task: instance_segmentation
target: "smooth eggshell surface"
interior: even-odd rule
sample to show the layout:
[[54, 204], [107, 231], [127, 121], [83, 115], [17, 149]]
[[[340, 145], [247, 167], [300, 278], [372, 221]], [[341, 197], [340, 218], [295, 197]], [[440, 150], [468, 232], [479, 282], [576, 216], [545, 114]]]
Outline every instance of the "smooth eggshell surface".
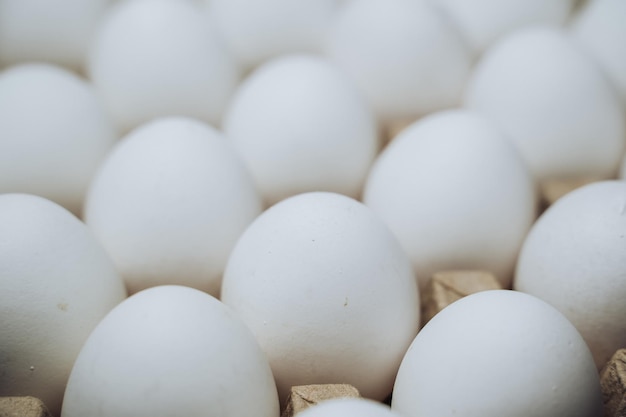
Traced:
[[576, 17], [571, 26], [574, 37], [579, 40], [588, 53], [598, 62], [620, 95], [625, 106], [626, 104], [626, 4], [623, 0], [594, 0], [586, 2], [585, 6]]
[[80, 213], [87, 188], [98, 166], [114, 144], [117, 136], [113, 126], [91, 85], [67, 70], [48, 64], [23, 64], [6, 70], [0, 74], [0, 168], [0, 193], [14, 192], [36, 194], [56, 202], [76, 214]]
[[465, 269], [487, 270], [495, 274], [505, 288], [510, 286], [516, 259], [522, 243], [536, 216], [536, 199], [534, 183], [530, 174], [515, 149], [489, 121], [477, 114], [463, 110], [450, 110], [427, 116], [407, 128], [395, 138], [377, 159], [368, 177], [364, 194], [364, 203], [381, 217], [395, 234], [412, 261], [420, 286], [425, 286], [434, 273], [442, 270]]
[[429, 0], [448, 15], [463, 36], [464, 41], [469, 45], [476, 55], [480, 54], [501, 37], [514, 30], [530, 26], [560, 26], [565, 24], [572, 10], [575, 0], [434, 0]]
[[598, 374], [587, 346], [581, 336], [562, 314], [546, 303], [527, 294], [506, 290], [493, 290], [470, 295], [452, 304], [440, 312], [420, 331], [403, 359], [395, 384], [392, 399], [392, 409], [405, 417], [438, 416], [493, 417], [596, 417], [602, 415], [602, 399]]
[[135, 130], [120, 141], [107, 157], [93, 180], [86, 200], [85, 220], [109, 253], [126, 282], [128, 289], [132, 293], [151, 286], [163, 284], [182, 284], [218, 295], [223, 270], [230, 252], [239, 236], [253, 219], [261, 212], [261, 200], [243, 163], [229, 142], [215, 129], [201, 122], [185, 118], [174, 117], [156, 120]]
[[289, 0], [204, 0], [208, 5], [209, 15], [229, 49], [244, 68], [249, 69], [279, 55], [304, 52], [313, 53], [321, 51], [336, 10], [336, 0], [300, 0], [296, 2]]
[[294, 196], [271, 207], [253, 222], [239, 240], [229, 259], [225, 273], [221, 297], [224, 303], [234, 308], [253, 332], [269, 359], [283, 401], [291, 386], [326, 383], [350, 383], [365, 397], [382, 400], [389, 394], [401, 359], [418, 329], [419, 323], [419, 296], [409, 260], [391, 233], [377, 216], [361, 203], [342, 195], [330, 193], [308, 193]]
[[558, 309], [576, 326], [593, 352], [596, 364], [601, 369], [617, 349], [626, 346], [626, 302], [626, 191], [626, 181], [604, 181], [591, 184], [571, 192], [561, 198], [540, 217], [531, 230], [523, 246], [518, 263], [514, 284], [514, 288], [541, 298]]
[[400, 415], [391, 410], [388, 406], [375, 401], [361, 398], [334, 398], [336, 399], [325, 400], [298, 413], [298, 417], [400, 417]]
[[459, 105], [464, 87], [470, 71], [470, 54], [453, 27], [425, 0], [361, 0], [349, 2], [339, 11], [330, 33], [326, 52], [354, 81], [381, 120], [412, 119], [434, 111]]
[[91, 39], [111, 0], [66, 0], [59, 2], [45, 0], [1, 0], [0, 5], [0, 65], [10, 65], [34, 61], [47, 62], [83, 71]]
[[0, 396], [33, 396], [41, 398], [54, 416], [59, 414], [64, 391], [73, 363], [91, 331], [108, 312], [126, 297], [123, 282], [104, 250], [81, 222], [66, 210], [54, 203], [37, 196], [21, 194], [2, 194], [0, 201]]
[[481, 113], [492, 120], [516, 146], [537, 180], [580, 178], [609, 178], [615, 175], [626, 143], [625, 115], [618, 96], [595, 64], [565, 31], [551, 28], [529, 28], [515, 32], [498, 42], [484, 54], [468, 84], [465, 97], [465, 106]]
[[87, 340], [72, 370], [64, 398], [62, 417], [76, 417], [93, 416], [108, 417], [131, 416], [135, 417], [206, 416], [238, 417], [243, 416], [275, 417], [279, 415], [278, 395], [267, 360], [250, 332], [234, 313], [213, 297], [198, 290], [180, 286], [160, 286], [143, 291], [127, 299], [103, 319]]
[[96, 34], [89, 56], [89, 75], [119, 129], [124, 132], [155, 118], [175, 115], [193, 117], [216, 125], [220, 122], [223, 111], [238, 81], [239, 74], [235, 64], [199, 7], [190, 2], [163, 0], [131, 0], [116, 3], [105, 17]]
[[224, 117], [224, 131], [243, 157], [268, 205], [295, 194], [310, 191], [328, 191], [341, 193], [355, 198], [360, 195], [365, 178], [378, 149], [376, 121], [369, 108], [351, 83], [338, 68], [324, 59], [310, 55], [292, 55], [271, 61], [260, 67], [244, 82], [236, 93]]

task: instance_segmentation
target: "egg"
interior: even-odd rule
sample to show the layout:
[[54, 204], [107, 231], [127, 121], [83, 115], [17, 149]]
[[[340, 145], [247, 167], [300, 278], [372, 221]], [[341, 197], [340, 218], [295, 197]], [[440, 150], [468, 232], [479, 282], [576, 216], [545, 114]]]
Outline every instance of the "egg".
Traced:
[[215, 125], [219, 124], [224, 109], [238, 81], [239, 71], [232, 58], [199, 7], [191, 2], [160, 0], [130, 0], [117, 3], [106, 16], [96, 32], [89, 56], [89, 74], [118, 128], [124, 132], [158, 117], [175, 116], [186, 116], [196, 118]]
[[84, 70], [89, 46], [96, 28], [110, 3], [110, 0], [66, 0], [59, 2], [44, 0], [1, 0], [0, 5], [0, 65], [8, 66], [23, 63], [39, 61], [59, 65], [79, 71]]
[[560, 313], [548, 304], [533, 296], [508, 290], [493, 290], [473, 294], [453, 303], [434, 317], [418, 334], [404, 357], [395, 382], [391, 406], [394, 411], [406, 417], [428, 416], [501, 417], [525, 417], [530, 415], [538, 417], [596, 417], [602, 415], [602, 397], [598, 375], [589, 349], [573, 325]]
[[53, 65], [32, 63], [15, 66], [0, 73], [0, 179], [0, 193], [26, 193], [39, 195], [56, 202], [76, 214], [81, 212], [86, 191], [98, 165], [114, 144], [117, 137], [114, 127], [92, 86], [82, 79], [67, 70]]
[[238, 155], [219, 131], [202, 122], [182, 117], [170, 117], [156, 120], [138, 128], [122, 139], [106, 158], [90, 186], [85, 208], [85, 220], [111, 256], [131, 293], [153, 286], [165, 284], [178, 284], [193, 287], [217, 295], [228, 256], [238, 237], [261, 211], [261, 201], [248, 172]]
[[368, 171], [378, 149], [377, 125], [374, 116], [358, 92], [340, 70], [323, 58], [300, 54], [278, 58], [263, 65], [240, 86], [227, 110], [224, 120], [224, 130], [244, 159], [267, 205], [273, 204], [289, 196], [308, 191], [330, 191], [344, 194], [355, 198], [359, 196]]
[[334, 17], [337, 0], [302, 0], [295, 2], [288, 0], [202, 0], [207, 3], [209, 16], [231, 52], [243, 68], [250, 69], [280, 55], [295, 53], [320, 53], [330, 25]]
[[462, 34], [464, 39], [476, 56], [480, 56], [486, 49], [500, 38], [517, 29], [532, 26], [550, 26], [557, 27], [565, 25], [574, 6], [575, 0], [456, 0], [431, 0], [432, 4], [440, 8], [451, 20]]
[[394, 233], [411, 260], [420, 285], [423, 289], [434, 273], [445, 270], [467, 269], [486, 270], [494, 274], [505, 288], [510, 286], [518, 253], [524, 239], [536, 216], [537, 200], [533, 178], [514, 147], [489, 120], [473, 112], [465, 110], [449, 110], [430, 115], [409, 126], [394, 139], [377, 159], [369, 174], [364, 191], [363, 202], [382, 218]]
[[271, 365], [281, 399], [285, 400], [291, 386], [332, 383], [347, 383], [355, 386], [364, 397], [381, 400], [389, 394], [401, 359], [419, 327], [419, 295], [408, 258], [392, 234], [377, 216], [363, 204], [343, 195], [325, 192], [300, 194], [277, 203], [258, 217], [241, 236], [229, 258], [224, 277], [221, 298], [224, 303], [234, 309], [256, 336]]
[[388, 406], [376, 401], [360, 398], [336, 398], [334, 399], [326, 400], [308, 408], [298, 413], [298, 417], [400, 417], [400, 415], [392, 411]]
[[108, 312], [126, 297], [123, 283], [106, 253], [82, 222], [62, 207], [41, 197], [24, 194], [0, 194], [0, 318], [0, 396], [35, 396], [41, 398], [54, 416], [59, 414], [64, 391], [73, 363], [90, 332]]
[[626, 181], [601, 181], [579, 188], [562, 197], [541, 216], [531, 230], [520, 253], [514, 284], [514, 288], [541, 298], [558, 309], [574, 324], [585, 339], [594, 356], [597, 367], [601, 369], [617, 349], [626, 346], [626, 306], [624, 302], [626, 295]]
[[595, 179], [610, 178], [615, 175], [626, 144], [625, 114], [619, 99], [594, 62], [587, 57], [566, 31], [552, 28], [527, 28], [513, 33], [498, 42], [486, 52], [469, 81], [465, 96], [465, 106], [490, 118], [516, 146], [538, 181], [588, 178]]
[[349, 2], [340, 10], [330, 31], [325, 53], [352, 78], [380, 119], [385, 122], [407, 119], [411, 120], [434, 111], [458, 106], [470, 71], [471, 61], [470, 53], [450, 23], [443, 17], [425, 0], [360, 0]]
[[279, 415], [277, 392], [268, 362], [250, 331], [233, 312], [216, 299], [201, 291], [181, 286], [161, 286], [145, 290], [132, 296], [111, 311], [96, 327], [82, 349], [73, 367], [63, 401], [62, 417], [82, 417], [86, 416], [115, 417], [208, 416], [236, 417], [250, 415], [262, 417], [275, 417]]
[[588, 1], [572, 22], [571, 27], [574, 36], [602, 68], [612, 82], [614, 87], [626, 106], [626, 53], [623, 53], [626, 49], [626, 2], [619, 0], [594, 0]]

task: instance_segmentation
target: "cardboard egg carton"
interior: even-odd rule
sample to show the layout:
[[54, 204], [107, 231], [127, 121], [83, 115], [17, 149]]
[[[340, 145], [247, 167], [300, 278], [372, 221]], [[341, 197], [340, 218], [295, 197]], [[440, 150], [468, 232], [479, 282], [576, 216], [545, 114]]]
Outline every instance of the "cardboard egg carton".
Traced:
[[41, 400], [37, 398], [29, 396], [24, 396], [22, 397], [0, 397], [0, 417], [52, 417], [52, 416], [47, 408]]

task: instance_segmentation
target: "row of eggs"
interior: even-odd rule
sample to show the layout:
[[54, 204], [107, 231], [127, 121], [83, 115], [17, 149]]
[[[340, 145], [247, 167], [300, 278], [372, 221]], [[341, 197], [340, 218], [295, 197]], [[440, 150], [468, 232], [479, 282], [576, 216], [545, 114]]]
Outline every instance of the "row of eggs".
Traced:
[[[122, 415], [197, 414], [211, 409], [222, 415], [275, 415], [291, 384], [350, 381], [368, 398], [383, 399], [395, 384], [393, 409], [402, 415], [457, 413], [528, 414], [529, 404], [536, 404], [538, 415], [598, 415], [599, 399], [596, 369], [587, 344], [601, 367], [615, 348], [624, 346], [621, 309], [624, 188], [621, 182], [601, 182], [568, 196], [546, 213], [527, 236], [536, 216], [535, 180], [579, 176], [601, 179], [615, 176], [624, 150], [624, 112], [619, 101], [620, 81], [619, 16], [625, 10], [621, 1], [595, 0], [581, 13], [572, 35], [558, 28], [521, 29], [489, 48], [473, 70], [471, 63], [495, 38], [483, 15], [452, 1], [440, 2], [463, 28], [468, 47], [458, 40], [449, 22], [421, 1], [350, 1], [338, 12], [334, 2], [302, 2], [297, 8], [275, 1], [275, 10], [304, 18], [290, 22], [291, 31], [312, 29], [308, 23], [337, 12], [338, 16], [326, 57], [301, 54], [278, 58], [251, 70], [277, 51], [317, 52], [320, 45], [295, 36], [276, 36], [282, 21], [262, 3], [212, 0], [209, 9], [230, 51], [250, 74], [238, 87], [237, 70], [195, 6], [182, 1], [137, 0], [118, 3], [96, 34], [88, 67], [89, 83], [60, 68], [38, 63], [7, 68], [0, 76], [0, 132], [0, 191], [41, 194], [81, 214], [90, 230], [50, 202], [22, 195], [2, 196], [2, 276], [22, 278], [2, 281], [3, 327], [0, 394], [39, 394], [58, 414], [69, 371], [75, 365], [66, 394], [63, 415]], [[548, 301], [566, 315], [585, 338], [549, 306], [521, 293], [499, 292], [472, 298], [439, 316], [413, 340], [419, 325], [419, 291], [433, 272], [453, 268], [489, 269], [509, 288], [522, 243], [515, 287]], [[413, 119], [437, 111], [405, 129], [381, 154], [377, 125]], [[526, 1], [526, 10], [551, 10], [552, 23], [563, 23], [573, 2], [556, 1], [543, 8]], [[0, 18], [9, 16], [29, 2], [5, 1]], [[227, 308], [206, 294], [184, 287], [151, 287], [175, 283], [220, 295]], [[248, 30], [263, 33], [254, 20], [265, 22], [269, 35], [250, 38]], [[0, 41], [10, 39], [11, 24], [2, 23]], [[300, 194], [314, 189], [341, 193], [364, 202], [328, 193]], [[29, 49], [0, 48], [0, 63], [8, 53]], [[117, 273], [134, 296], [114, 308], [127, 295]], [[115, 146], [116, 131], [130, 132]], [[438, 111], [463, 103], [465, 110]], [[15, 16], [9, 23], [29, 28]], [[226, 138], [206, 121], [221, 126]]]
[[352, 383], [366, 398], [382, 400], [393, 390], [391, 409], [404, 417], [454, 412], [464, 415], [526, 415], [529, 407], [544, 416], [600, 416], [602, 403], [597, 368], [616, 348], [624, 345], [623, 271], [625, 183], [621, 181], [598, 182], [566, 195], [543, 215], [531, 231], [522, 250], [515, 286], [520, 291], [492, 290], [469, 296], [444, 309], [419, 331], [419, 291], [408, 256], [382, 220], [363, 203], [335, 193], [305, 193], [281, 201], [256, 218], [239, 239], [228, 261], [219, 300], [204, 292], [186, 286], [161, 285], [142, 290], [127, 299], [123, 283], [105, 251], [83, 223], [57, 204], [33, 195], [7, 194], [0, 196], [2, 247], [0, 258], [3, 275], [15, 279], [2, 281], [3, 338], [1, 343], [4, 393], [38, 395], [57, 413], [62, 402], [62, 416], [102, 415], [107, 416], [203, 415], [207, 412], [236, 416], [252, 413], [275, 417], [291, 386], [314, 383]]

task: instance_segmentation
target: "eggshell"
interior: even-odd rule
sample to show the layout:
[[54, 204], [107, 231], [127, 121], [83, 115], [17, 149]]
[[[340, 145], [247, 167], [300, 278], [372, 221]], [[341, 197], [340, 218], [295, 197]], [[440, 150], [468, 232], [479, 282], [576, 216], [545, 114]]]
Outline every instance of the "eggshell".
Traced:
[[424, 287], [434, 273], [444, 270], [470, 269], [487, 270], [494, 274], [505, 288], [510, 286], [517, 255], [526, 234], [535, 218], [537, 200], [533, 179], [515, 149], [492, 124], [481, 116], [465, 110], [451, 110], [434, 114], [420, 120], [401, 132], [376, 160], [367, 180], [364, 195], [364, 203], [380, 216], [395, 234], [412, 261], [420, 286]]
[[261, 201], [250, 176], [236, 152], [218, 131], [201, 122], [181, 117], [173, 117], [156, 120], [135, 130], [123, 139], [107, 157], [93, 181], [86, 201], [85, 220], [109, 253], [123, 277], [131, 293], [159, 284], [182, 284], [218, 295], [223, 270], [230, 252], [240, 234], [261, 211]]
[[484, 52], [487, 48], [500, 38], [517, 29], [532, 26], [564, 26], [572, 10], [576, 0], [434, 0], [430, 0], [433, 4], [441, 9], [451, 20], [462, 34], [463, 39], [477, 56]]
[[400, 417], [400, 415], [392, 411], [388, 406], [378, 402], [361, 398], [338, 398], [322, 402], [299, 413], [297, 417]]
[[577, 328], [591, 348], [598, 368], [602, 367], [618, 348], [626, 346], [626, 303], [626, 199], [626, 181], [601, 181], [582, 187], [562, 197], [541, 216], [531, 230], [523, 246], [518, 263], [514, 285], [516, 289], [536, 296], [551, 304], [564, 314]]
[[626, 106], [626, 3], [622, 0], [593, 0], [586, 3], [584, 8], [578, 13], [571, 26], [573, 35], [602, 68], [613, 83], [614, 87], [621, 97], [623, 102]]
[[409, 260], [391, 233], [377, 216], [361, 203], [342, 195], [330, 193], [306, 193], [289, 198], [271, 207], [255, 220], [240, 238], [229, 259], [223, 282], [221, 299], [239, 314], [253, 332], [270, 361], [281, 399], [285, 400], [291, 386], [312, 384], [347, 383], [355, 386], [364, 397], [382, 400], [390, 393], [397, 368], [403, 355], [419, 327], [419, 297]]
[[72, 370], [63, 402], [62, 417], [82, 417], [86, 416], [115, 417], [215, 416], [232, 417], [246, 416], [275, 417], [279, 415], [278, 398], [268, 362], [251, 333], [234, 313], [213, 297], [198, 290], [180, 286], [162, 286], [145, 290], [132, 296], [109, 313], [94, 330], [85, 344]]
[[543, 28], [530, 28], [515, 32], [501, 40], [488, 50], [478, 65], [468, 85], [465, 98], [465, 105], [493, 120], [516, 146], [537, 180], [581, 178], [579, 177], [609, 178], [615, 175], [626, 143], [625, 115], [617, 96], [594, 63], [583, 52], [566, 32], [557, 29]]
[[87, 188], [96, 169], [116, 140], [114, 128], [91, 85], [67, 70], [47, 64], [25, 64], [9, 68], [0, 74], [0, 184], [0, 193], [14, 192], [36, 194], [57, 202], [76, 214], [80, 213]]
[[238, 69], [199, 7], [191, 2], [160, 0], [130, 0], [117, 3], [103, 21], [96, 34], [89, 58], [89, 74], [119, 129], [125, 132], [143, 123], [158, 117], [171, 116], [185, 116], [197, 118], [215, 125], [219, 124], [222, 113], [238, 81]]
[[101, 319], [126, 296], [123, 283], [106, 253], [84, 225], [66, 210], [54, 203], [37, 196], [22, 194], [1, 194], [0, 199], [0, 318], [0, 396], [33, 396], [41, 398], [54, 415], [58, 415], [66, 383], [75, 359], [89, 334]]
[[13, 65], [32, 61], [47, 62], [78, 70], [84, 69], [88, 49], [97, 26], [111, 0], [65, 0], [60, 2], [45, 0], [1, 0], [0, 5], [0, 65]]
[[209, 16], [230, 50], [243, 68], [249, 69], [280, 55], [303, 52], [316, 53], [321, 51], [336, 10], [336, 0], [300, 0], [296, 2], [289, 0], [204, 0], [208, 5]]
[[564, 316], [545, 302], [526, 294], [505, 290], [493, 290], [470, 295], [452, 304], [437, 315], [420, 331], [403, 359], [395, 383], [391, 405], [393, 410], [406, 417], [428, 416], [507, 417], [596, 417], [602, 415], [602, 399], [599, 378], [590, 352], [580, 335]]
[[331, 30], [326, 53], [351, 76], [381, 120], [412, 119], [434, 111], [454, 107], [460, 104], [462, 92], [470, 71], [470, 54], [451, 24], [434, 10], [426, 0], [361, 0], [349, 2], [341, 9]]
[[359, 195], [366, 176], [378, 148], [376, 123], [373, 115], [356, 90], [338, 68], [322, 58], [306, 55], [293, 55], [268, 62], [251, 75], [241, 86], [233, 98], [224, 120], [224, 130], [246, 162], [265, 201], [269, 205], [290, 196], [307, 191], [332, 191], [355, 197]]

